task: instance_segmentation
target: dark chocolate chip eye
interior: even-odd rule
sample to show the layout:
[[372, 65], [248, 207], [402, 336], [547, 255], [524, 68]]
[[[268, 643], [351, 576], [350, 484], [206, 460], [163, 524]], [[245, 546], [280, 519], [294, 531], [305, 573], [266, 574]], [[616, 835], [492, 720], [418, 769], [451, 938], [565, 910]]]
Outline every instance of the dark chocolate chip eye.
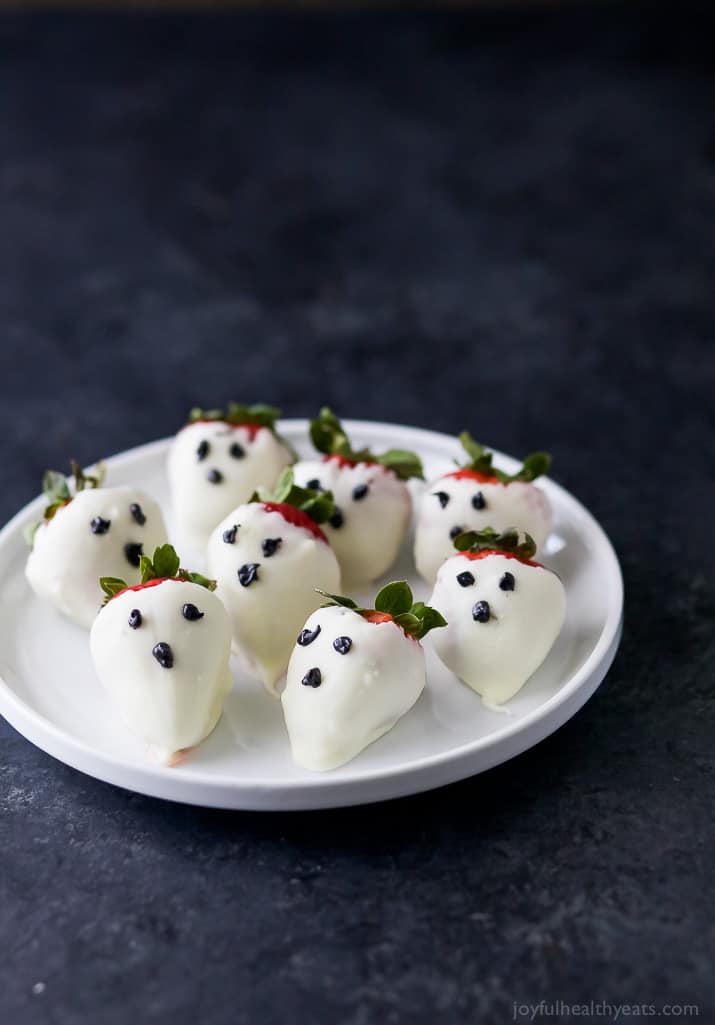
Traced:
[[141, 626], [142, 622], [142, 615], [140, 609], [133, 609], [130, 613], [128, 620], [128, 624], [131, 628], [135, 630]]
[[111, 521], [105, 519], [100, 516], [95, 516], [90, 523], [90, 528], [93, 534], [97, 534], [100, 535], [105, 534], [110, 530]]
[[352, 646], [352, 639], [347, 636], [340, 636], [333, 641], [333, 646], [336, 651], [342, 655], [346, 655], [350, 650]]
[[354, 501], [359, 501], [363, 499], [367, 496], [369, 489], [368, 484], [364, 483], [358, 485], [354, 488], [352, 493], [352, 497]]
[[196, 451], [197, 459], [202, 462], [207, 456], [210, 450], [210, 446], [208, 441], [204, 439], [199, 444]]
[[499, 584], [500, 589], [504, 591], [513, 591], [515, 586], [515, 579], [512, 573], [508, 571], [506, 571], [501, 578]]
[[258, 569], [261, 564], [255, 563], [250, 564], [245, 564], [240, 567], [238, 571], [238, 578], [240, 583], [243, 587], [247, 587], [255, 581], [258, 580]]
[[185, 603], [182, 608], [182, 614], [184, 618], [190, 621], [197, 621], [204, 617], [205, 614], [198, 609], [197, 606], [191, 603]]
[[466, 587], [471, 586], [475, 584], [475, 578], [473, 574], [469, 571], [465, 571], [458, 574], [456, 578], [461, 587]]
[[272, 557], [282, 544], [282, 538], [278, 537], [279, 538], [267, 538], [262, 541], [262, 550], [265, 557]]
[[460, 533], [462, 533], [464, 529], [462, 526], [456, 525], [451, 528], [449, 535], [453, 541]]
[[336, 506], [332, 515], [329, 520], [330, 525], [337, 529], [341, 528], [344, 524], [344, 517], [343, 513], [341, 509]]
[[475, 510], [483, 510], [486, 506], [486, 501], [482, 492], [480, 491], [473, 496], [471, 502], [472, 505]]
[[138, 525], [143, 526], [146, 521], [146, 516], [143, 511], [140, 504], [136, 503], [132, 503], [130, 506], [130, 512], [133, 518]]
[[313, 478], [306, 483], [306, 488], [313, 490], [323, 490], [320, 482], [317, 478]]
[[320, 625], [317, 625], [314, 630], [304, 628], [297, 639], [297, 644], [301, 646], [306, 646], [312, 643], [322, 631]]
[[482, 600], [477, 602], [472, 609], [472, 615], [475, 622], [484, 623], [488, 622], [490, 618], [490, 607], [487, 601]]
[[450, 495], [443, 491], [439, 491], [432, 494], [437, 497], [440, 505], [444, 509], [450, 501]]
[[229, 452], [232, 457], [236, 459], [242, 459], [245, 455], [245, 451], [241, 444], [235, 441], [229, 448]]
[[320, 686], [322, 682], [322, 675], [320, 669], [316, 667], [312, 668], [306, 673], [301, 682], [305, 686], [316, 688]]
[[143, 553], [143, 547], [141, 543], [136, 543], [130, 542], [124, 545], [124, 553], [127, 560], [132, 566], [137, 567], [140, 565], [140, 560]]
[[172, 668], [174, 664], [173, 654], [170, 645], [165, 642], [159, 642], [152, 648], [152, 654], [159, 664], [164, 668]]
[[238, 525], [234, 525], [223, 532], [222, 537], [224, 543], [230, 544], [234, 544], [235, 542]]
[[215, 484], [221, 483], [223, 480], [223, 474], [219, 470], [214, 468], [208, 471], [207, 476], [207, 480], [212, 483]]

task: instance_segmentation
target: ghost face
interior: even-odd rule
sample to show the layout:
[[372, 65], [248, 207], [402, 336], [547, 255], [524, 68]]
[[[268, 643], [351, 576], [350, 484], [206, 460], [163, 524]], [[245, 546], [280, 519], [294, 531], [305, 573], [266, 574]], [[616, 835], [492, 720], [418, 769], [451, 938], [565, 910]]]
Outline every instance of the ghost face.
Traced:
[[282, 703], [294, 761], [304, 768], [319, 771], [333, 769], [345, 763], [392, 728], [417, 700], [425, 685], [425, 669], [423, 648], [392, 622], [371, 623], [353, 610], [331, 606], [319, 609], [308, 618], [291, 655]]
[[430, 603], [440, 609], [449, 625], [434, 634], [434, 648], [443, 663], [481, 696], [487, 704], [500, 705], [515, 695], [544, 660], [559, 634], [565, 617], [566, 601], [563, 585], [555, 574], [542, 567], [500, 554], [489, 554], [475, 560], [461, 554], [451, 557], [440, 567]]
[[292, 455], [268, 427], [233, 426], [224, 422], [197, 422], [182, 429], [172, 443], [168, 461], [168, 473], [177, 524], [186, 540], [196, 551], [203, 552], [210, 533], [219, 521], [238, 505], [248, 500], [256, 489], [273, 485], [283, 469], [291, 463]]
[[100, 680], [127, 727], [151, 747], [158, 760], [169, 763], [175, 753], [198, 744], [212, 731], [220, 716], [224, 700], [232, 685], [229, 667], [230, 649], [230, 629], [227, 615], [220, 601], [207, 589], [189, 581], [168, 580], [121, 593], [107, 604], [97, 616], [90, 635], [91, 654]]
[[98, 583], [100, 576], [114, 576], [133, 584], [140, 582], [139, 563], [142, 553], [151, 555], [156, 547], [168, 541], [160, 506], [145, 494], [129, 487], [113, 487], [83, 490], [37, 530], [26, 567], [26, 578], [37, 595], [49, 601], [70, 619], [87, 629], [91, 626], [104, 598]]
[[275, 684], [285, 672], [296, 637], [306, 618], [324, 599], [315, 591], [316, 587], [333, 594], [340, 589], [340, 570], [334, 553], [328, 544], [305, 528], [290, 523], [278, 511], [268, 511], [258, 502], [238, 507], [220, 523], [210, 538], [207, 550], [208, 574], [217, 581], [217, 593], [229, 612], [234, 644], [252, 673], [260, 678], [270, 693], [275, 693]]
[[540, 549], [543, 545], [551, 528], [551, 513], [548, 500], [542, 491], [531, 483], [515, 482], [506, 485], [496, 482], [484, 482], [464, 472], [445, 476], [428, 486], [421, 499], [416, 530], [414, 554], [416, 566], [421, 576], [431, 584], [434, 580], [439, 566], [454, 553], [453, 539], [461, 532], [467, 530], [480, 530], [491, 527], [499, 531], [514, 527], [531, 535]]
[[385, 573], [396, 559], [411, 516], [411, 500], [407, 486], [396, 475], [379, 464], [365, 463], [351, 464], [332, 457], [325, 460], [298, 462], [294, 468], [296, 484], [332, 491], [335, 501], [335, 512], [324, 528], [340, 564], [344, 588], [354, 589], [373, 581]]

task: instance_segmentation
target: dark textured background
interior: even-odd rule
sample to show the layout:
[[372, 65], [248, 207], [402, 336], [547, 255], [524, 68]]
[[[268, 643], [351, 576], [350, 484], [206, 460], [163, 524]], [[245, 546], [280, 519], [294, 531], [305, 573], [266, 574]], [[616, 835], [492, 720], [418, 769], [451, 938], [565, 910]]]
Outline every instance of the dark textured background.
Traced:
[[464, 427], [509, 452], [551, 448], [556, 476], [590, 506], [612, 536], [624, 566], [628, 609], [622, 650], [604, 685], [577, 718], [535, 750], [470, 782], [388, 805], [321, 814], [232, 814], [180, 807], [122, 792], [63, 767], [2, 725], [0, 880], [3, 978], [0, 1013], [8, 1025], [316, 1023], [507, 1023], [515, 1001], [699, 1002], [701, 1022], [715, 1020], [713, 856], [713, 597], [711, 556], [715, 307], [715, 128], [712, 24], [682, 3], [675, 15], [638, 9], [493, 15], [149, 18], [6, 18], [0, 21], [0, 427], [3, 439], [0, 520], [36, 493], [40, 472], [72, 455], [87, 461], [176, 430], [188, 405], [236, 398], [274, 401], [290, 415], [309, 414], [326, 399], [345, 416], [384, 418], [455, 432]]

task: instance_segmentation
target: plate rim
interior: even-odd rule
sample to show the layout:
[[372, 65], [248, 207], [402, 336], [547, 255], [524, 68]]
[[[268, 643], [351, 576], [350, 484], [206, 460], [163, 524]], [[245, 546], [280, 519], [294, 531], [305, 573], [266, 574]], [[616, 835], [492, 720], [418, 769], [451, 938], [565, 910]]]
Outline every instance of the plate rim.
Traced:
[[[622, 634], [624, 590], [622, 572], [613, 544], [591, 512], [570, 491], [546, 476], [547, 490], [555, 492], [570, 504], [589, 528], [589, 537], [597, 540], [598, 554], [608, 561], [606, 614], [598, 639], [584, 662], [546, 701], [522, 716], [483, 737], [394, 767], [380, 767], [361, 773], [359, 779], [317, 772], [314, 778], [240, 781], [211, 776], [193, 768], [189, 777], [162, 766], [129, 764], [108, 752], [101, 751], [68, 733], [23, 700], [0, 673], [0, 714], [30, 743], [67, 765], [100, 780], [148, 796], [201, 806], [240, 810], [305, 810], [366, 804], [430, 790], [475, 775], [523, 753], [561, 727], [587, 702], [605, 677], [615, 657]], [[457, 451], [458, 439], [443, 432], [390, 422], [345, 419], [345, 427], [358, 432], [364, 430], [421, 436], [425, 442], [451, 442]], [[17, 534], [42, 506], [42, 494], [25, 504], [0, 530], [0, 552], [12, 544]], [[105, 458], [108, 468], [160, 453], [170, 444], [173, 436], [150, 441]], [[278, 421], [278, 431], [293, 432], [308, 430], [308, 418], [288, 418]], [[518, 464], [513, 457], [490, 447], [496, 458], [506, 466]], [[434, 781], [426, 783], [423, 777], [431, 774]]]

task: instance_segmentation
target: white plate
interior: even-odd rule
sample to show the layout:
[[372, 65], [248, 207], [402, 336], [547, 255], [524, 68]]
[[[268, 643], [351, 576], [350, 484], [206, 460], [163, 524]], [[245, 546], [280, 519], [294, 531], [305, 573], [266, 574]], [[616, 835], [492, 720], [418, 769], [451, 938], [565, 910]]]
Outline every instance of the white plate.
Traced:
[[[27, 739], [58, 759], [97, 778], [145, 794], [204, 806], [268, 810], [321, 808], [371, 802], [422, 791], [479, 773], [533, 746], [568, 720], [596, 690], [614, 658], [621, 632], [623, 593], [619, 565], [606, 535], [584, 507], [553, 481], [540, 482], [553, 504], [556, 524], [543, 561], [559, 573], [567, 590], [568, 608], [565, 628], [545, 663], [503, 712], [487, 711], [477, 696], [441, 665], [425, 639], [429, 683], [416, 705], [394, 729], [345, 766], [330, 773], [313, 774], [292, 764], [280, 705], [257, 684], [234, 671], [235, 685], [217, 729], [184, 764], [171, 769], [148, 763], [142, 747], [116, 720], [92, 669], [87, 634], [39, 601], [30, 590], [22, 573], [27, 553], [22, 534], [24, 525], [40, 517], [45, 503], [40, 497], [24, 508], [0, 532], [0, 573], [3, 613], [0, 619], [0, 712]], [[357, 446], [411, 448], [421, 455], [428, 481], [451, 468], [461, 451], [455, 438], [410, 427], [354, 421], [346, 424]], [[169, 442], [164, 439], [108, 459], [108, 484], [136, 484], [168, 507], [164, 463]], [[411, 537], [387, 579], [408, 579], [419, 599], [430, 593], [411, 565]], [[287, 420], [280, 427], [302, 456], [310, 454], [306, 420]], [[497, 453], [498, 465], [513, 471], [515, 460]]]

